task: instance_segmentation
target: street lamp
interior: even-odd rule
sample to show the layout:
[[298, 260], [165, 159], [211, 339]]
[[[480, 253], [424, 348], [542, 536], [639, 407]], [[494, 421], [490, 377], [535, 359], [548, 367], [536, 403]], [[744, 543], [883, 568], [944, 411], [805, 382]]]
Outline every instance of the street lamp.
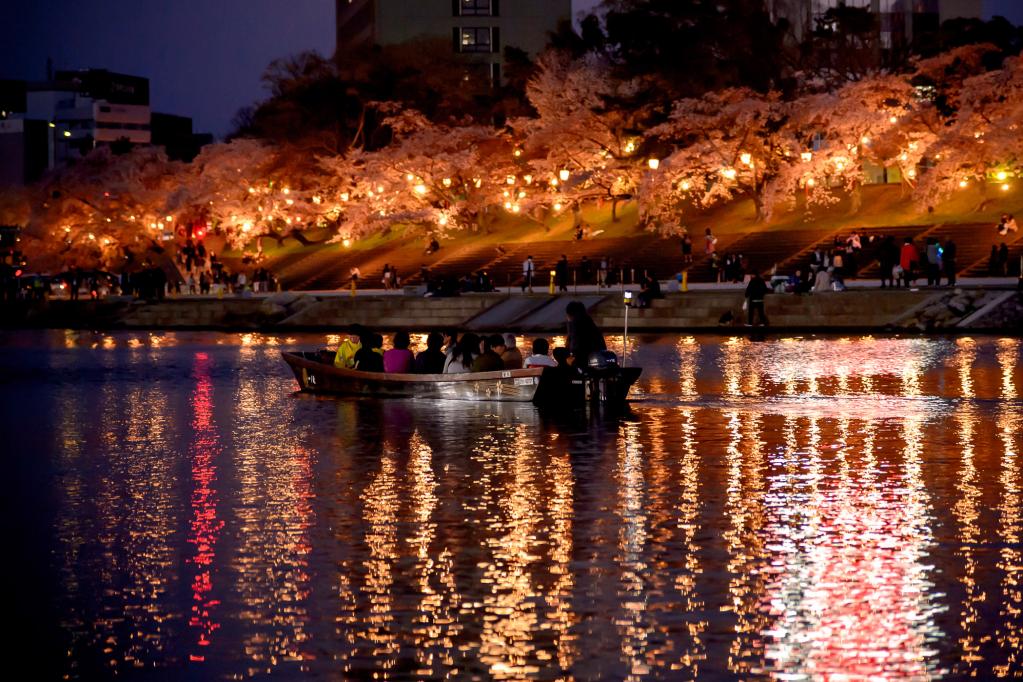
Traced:
[[628, 316], [631, 305], [633, 295], [631, 291], [624, 291], [624, 297], [625, 313], [624, 318], [623, 341], [623, 352], [622, 367], [625, 367], [627, 363], [628, 347]]

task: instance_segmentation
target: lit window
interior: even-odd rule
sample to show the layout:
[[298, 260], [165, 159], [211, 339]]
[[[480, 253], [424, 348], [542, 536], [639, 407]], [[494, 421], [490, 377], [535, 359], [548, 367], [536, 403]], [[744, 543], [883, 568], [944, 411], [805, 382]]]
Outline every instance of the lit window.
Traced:
[[462, 27], [460, 30], [460, 52], [483, 52], [487, 53], [491, 52], [491, 32], [490, 28], [480, 28]]

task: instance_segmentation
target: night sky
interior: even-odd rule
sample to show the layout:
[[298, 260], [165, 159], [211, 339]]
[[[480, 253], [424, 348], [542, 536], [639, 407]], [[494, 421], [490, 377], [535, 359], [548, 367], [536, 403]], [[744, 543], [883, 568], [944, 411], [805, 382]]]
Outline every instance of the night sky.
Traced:
[[[330, 55], [334, 47], [334, 0], [107, 0], [90, 3], [66, 0], [14, 0], [5, 7], [5, 21], [0, 22], [0, 78], [43, 80], [48, 56], [52, 58], [56, 69], [102, 68], [150, 78], [153, 111], [193, 116], [196, 132], [212, 132], [220, 137], [230, 130], [230, 121], [238, 109], [265, 96], [259, 79], [269, 61], [307, 49]], [[1023, 23], [1023, 3], [1018, 0], [987, 0], [988, 14], [1000, 14], [1017, 23]], [[593, 6], [598, 0], [574, 0], [576, 11]]]

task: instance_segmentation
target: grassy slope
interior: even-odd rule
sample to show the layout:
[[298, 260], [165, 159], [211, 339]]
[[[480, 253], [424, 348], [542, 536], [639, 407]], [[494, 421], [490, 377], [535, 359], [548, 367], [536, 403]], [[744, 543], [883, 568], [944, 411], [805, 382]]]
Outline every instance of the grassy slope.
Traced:
[[[881, 226], [950, 223], [996, 223], [1001, 213], [1023, 213], [1023, 187], [1015, 187], [1004, 193], [995, 185], [988, 186], [986, 198], [977, 186], [958, 192], [929, 212], [918, 207], [899, 185], [874, 185], [863, 190], [860, 210], [853, 214], [848, 197], [830, 207], [813, 207], [809, 213], [801, 203], [795, 210], [775, 216], [770, 222], [756, 222], [752, 201], [739, 200], [704, 211], [694, 211], [682, 216], [682, 223], [692, 235], [702, 234], [706, 226], [721, 234], [756, 230], [788, 230], [819, 226], [822, 232], [859, 226]], [[445, 249], [452, 249], [470, 245], [480, 248], [508, 242], [534, 242], [546, 240], [567, 240], [573, 238], [573, 216], [569, 210], [543, 224], [507, 214], [500, 215], [486, 231], [459, 233], [444, 241]], [[583, 209], [582, 216], [594, 231], [603, 230], [597, 239], [626, 236], [638, 233], [636, 203], [630, 202], [618, 206], [618, 221], [612, 221], [610, 205], [590, 205]], [[425, 240], [418, 231], [397, 225], [387, 232], [359, 240], [349, 248], [356, 251], [373, 249], [390, 243], [406, 247], [412, 240], [425, 246]], [[274, 240], [264, 240], [264, 251], [269, 257], [307, 249], [291, 238], [279, 247]], [[314, 247], [342, 251], [340, 243]], [[229, 251], [224, 254], [229, 257], [241, 254]], [[247, 250], [254, 251], [256, 246], [252, 243]], [[983, 203], [983, 210], [976, 210]]]

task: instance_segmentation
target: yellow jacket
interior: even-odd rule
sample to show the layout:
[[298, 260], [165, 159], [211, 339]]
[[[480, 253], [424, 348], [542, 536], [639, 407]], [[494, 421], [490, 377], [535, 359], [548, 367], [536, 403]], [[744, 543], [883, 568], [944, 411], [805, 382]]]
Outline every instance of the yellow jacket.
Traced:
[[355, 367], [355, 355], [361, 348], [361, 343], [352, 341], [346, 337], [339, 345], [334, 360], [334, 366], [340, 368], [351, 369]]

